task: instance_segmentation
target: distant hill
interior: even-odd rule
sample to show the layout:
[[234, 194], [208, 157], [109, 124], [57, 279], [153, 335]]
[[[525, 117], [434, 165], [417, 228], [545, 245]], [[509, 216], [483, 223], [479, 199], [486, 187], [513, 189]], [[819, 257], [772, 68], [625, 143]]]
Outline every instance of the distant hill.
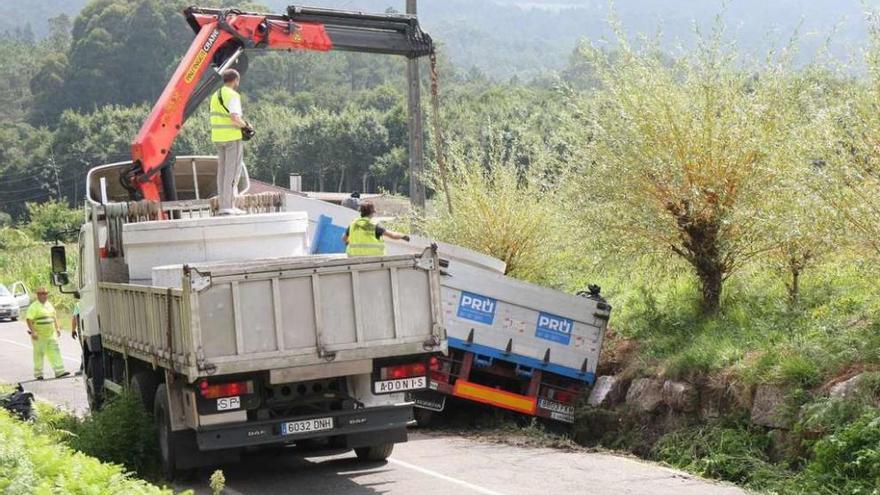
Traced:
[[29, 29], [38, 39], [47, 35], [49, 26], [48, 20], [63, 13], [73, 17], [78, 13], [87, 2], [86, 0], [0, 0], [0, 33], [13, 33], [16, 29], [23, 30]]
[[[474, 67], [491, 76], [501, 78], [513, 77], [528, 78], [562, 68], [580, 37], [596, 40], [610, 35], [608, 26], [609, 4], [608, 0], [419, 0], [419, 13], [425, 28], [444, 45], [452, 61], [464, 70]], [[731, 0], [724, 13], [729, 38], [737, 41], [746, 53], [764, 51], [771, 46], [778, 47], [786, 45], [794, 30], [800, 25], [802, 59], [810, 58], [830, 33], [836, 29], [831, 53], [840, 58], [849, 58], [868, 41], [862, 10], [862, 0]], [[653, 35], [662, 31], [667, 49], [674, 52], [680, 45], [686, 49], [694, 47], [693, 27], [695, 22], [707, 30], [722, 9], [720, 0], [616, 0], [615, 7], [627, 32]], [[0, 0], [0, 32], [30, 23], [35, 34], [39, 37], [46, 32], [45, 20], [62, 12], [73, 14], [85, 4], [85, 0]], [[405, 0], [262, 0], [262, 4], [280, 12], [290, 3], [300, 3], [332, 8], [377, 11], [393, 8], [403, 11]], [[866, 0], [869, 5], [880, 6], [880, 0]]]

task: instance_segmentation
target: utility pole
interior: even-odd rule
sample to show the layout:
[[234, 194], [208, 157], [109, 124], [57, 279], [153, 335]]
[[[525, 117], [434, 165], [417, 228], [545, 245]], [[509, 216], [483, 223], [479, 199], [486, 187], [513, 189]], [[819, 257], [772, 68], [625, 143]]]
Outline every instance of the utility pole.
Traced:
[[[407, 62], [408, 113], [409, 155], [410, 187], [410, 199], [413, 210], [420, 213], [424, 213], [426, 205], [426, 194], [422, 176], [424, 172], [424, 151], [422, 119], [420, 92], [420, 83], [418, 59], [410, 58]], [[406, 14], [417, 15], [417, 0], [406, 0]]]

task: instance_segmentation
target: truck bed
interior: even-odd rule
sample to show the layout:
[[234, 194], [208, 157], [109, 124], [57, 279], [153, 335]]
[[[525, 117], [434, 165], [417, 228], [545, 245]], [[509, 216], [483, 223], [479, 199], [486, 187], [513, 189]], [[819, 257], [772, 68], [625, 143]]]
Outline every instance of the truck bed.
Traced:
[[110, 316], [110, 322], [102, 322], [103, 346], [176, 371], [192, 381], [204, 376], [274, 370], [447, 350], [445, 332], [441, 322], [439, 269], [436, 253], [428, 249], [423, 254], [359, 258], [313, 257], [283, 258], [242, 262], [218, 262], [181, 266], [180, 288], [113, 283], [98, 284], [104, 306], [100, 314]]

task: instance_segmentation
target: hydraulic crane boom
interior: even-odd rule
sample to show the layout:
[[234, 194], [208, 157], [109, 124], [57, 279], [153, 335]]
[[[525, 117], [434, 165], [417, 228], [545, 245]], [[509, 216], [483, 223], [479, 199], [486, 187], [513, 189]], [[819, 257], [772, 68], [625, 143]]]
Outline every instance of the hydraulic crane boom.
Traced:
[[131, 145], [132, 169], [120, 179], [134, 199], [161, 200], [175, 200], [176, 196], [170, 167], [174, 162], [172, 144], [186, 120], [206, 97], [220, 87], [222, 70], [235, 67], [242, 73], [247, 67], [244, 51], [257, 49], [326, 51], [333, 50], [396, 55], [414, 58], [433, 54], [434, 48], [431, 37], [422, 31], [415, 16], [396, 14], [374, 14], [294, 6], [290, 6], [284, 15], [242, 12], [234, 9], [187, 8], [184, 13], [196, 36]]

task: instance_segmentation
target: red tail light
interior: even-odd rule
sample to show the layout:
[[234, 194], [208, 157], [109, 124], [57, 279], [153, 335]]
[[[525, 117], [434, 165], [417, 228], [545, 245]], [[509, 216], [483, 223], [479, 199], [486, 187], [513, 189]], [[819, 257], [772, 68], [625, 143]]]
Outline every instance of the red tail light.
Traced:
[[438, 371], [441, 369], [441, 365], [440, 361], [436, 356], [432, 356], [429, 361], [429, 369], [432, 371]]
[[252, 380], [244, 381], [215, 384], [209, 384], [206, 379], [199, 383], [200, 392], [203, 398], [211, 399], [252, 394], [254, 389]]
[[426, 374], [427, 368], [425, 364], [421, 362], [416, 363], [404, 364], [399, 365], [387, 366], [380, 369], [380, 379], [385, 380], [406, 378], [410, 377], [423, 376]]
[[577, 397], [577, 393], [572, 391], [564, 390], [552, 389], [547, 390], [547, 398], [561, 403], [570, 403], [574, 401]]

